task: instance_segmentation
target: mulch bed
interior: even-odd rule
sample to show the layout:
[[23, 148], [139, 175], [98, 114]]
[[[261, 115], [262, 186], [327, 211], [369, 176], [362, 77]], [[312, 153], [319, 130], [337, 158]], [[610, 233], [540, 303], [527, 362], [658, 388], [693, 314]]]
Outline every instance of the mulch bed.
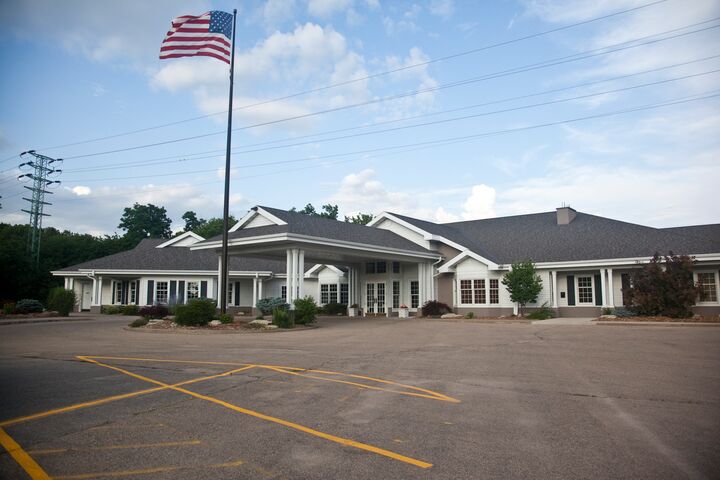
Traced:
[[621, 317], [613, 318], [601, 317], [595, 320], [605, 322], [655, 322], [678, 323], [720, 323], [720, 316], [704, 316], [685, 318], [676, 318], [660, 316], [632, 316], [628, 317]]
[[171, 332], [184, 333], [265, 333], [283, 331], [290, 331], [307, 330], [317, 328], [316, 326], [295, 325], [293, 329], [270, 329], [251, 326], [246, 322], [236, 322], [228, 324], [223, 324], [215, 326], [183, 326], [177, 325], [173, 326], [172, 320], [163, 320], [161, 321], [152, 321], [146, 325], [141, 327], [129, 327], [126, 329], [137, 331]]
[[46, 318], [57, 317], [59, 316], [58, 312], [54, 311], [47, 311], [43, 312], [22, 314], [8, 314], [0, 313], [0, 320], [8, 319], [17, 319], [40, 318]]

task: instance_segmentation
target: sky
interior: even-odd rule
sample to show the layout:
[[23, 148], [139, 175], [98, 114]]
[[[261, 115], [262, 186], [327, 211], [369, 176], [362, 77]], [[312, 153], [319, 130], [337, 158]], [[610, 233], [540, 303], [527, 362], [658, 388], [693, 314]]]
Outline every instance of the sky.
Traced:
[[441, 223], [549, 211], [566, 204], [583, 212], [656, 227], [720, 223], [720, 0], [595, 0], [409, 1], [357, 0], [179, 1], [0, 0], [0, 223], [28, 223], [27, 203], [19, 153], [31, 149], [53, 158], [62, 158], [42, 225], [97, 235], [124, 233], [117, 227], [125, 206], [150, 203], [166, 208], [174, 230], [183, 229], [182, 213], [192, 209], [201, 218], [222, 217], [229, 69], [225, 63], [211, 58], [158, 59], [160, 45], [174, 16], [237, 8], [230, 212], [238, 218], [255, 205], [283, 208], [337, 204], [341, 214], [395, 212]]

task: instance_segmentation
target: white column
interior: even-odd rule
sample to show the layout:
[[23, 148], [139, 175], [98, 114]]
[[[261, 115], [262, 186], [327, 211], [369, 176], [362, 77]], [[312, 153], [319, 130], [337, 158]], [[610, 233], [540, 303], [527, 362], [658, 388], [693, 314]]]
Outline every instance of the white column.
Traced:
[[425, 284], [425, 263], [418, 263], [418, 293], [419, 297], [418, 308], [422, 307], [426, 301]]
[[294, 301], [297, 297], [297, 282], [298, 278], [297, 274], [298, 264], [298, 249], [291, 249], [291, 272], [290, 279], [291, 277], [290, 288], [291, 292], [290, 297], [290, 309], [294, 309]]
[[608, 280], [607, 284], [608, 292], [607, 299], [608, 297], [608, 302], [610, 307], [615, 307], [614, 296], [614, 288], [613, 269], [607, 269]]
[[97, 280], [95, 276], [93, 276], [92, 279], [92, 292], [91, 305], [98, 305], [97, 300], [98, 296], [97, 295]]
[[607, 306], [607, 302], [606, 299], [608, 298], [607, 293], [607, 287], [606, 276], [607, 272], [606, 269], [600, 269], [601, 286], [602, 306], [605, 307]]
[[[221, 308], [221, 297], [219, 289], [222, 288], [222, 257], [218, 255], [218, 267], [217, 280], [218, 288], [217, 286], [218, 291], [216, 292], [217, 306], [219, 308]], [[209, 291], [208, 294], [209, 296]]]
[[557, 271], [551, 271], [552, 294], [552, 307], [556, 309], [558, 308], [558, 294], [557, 275]]
[[298, 298], [304, 298], [304, 274], [305, 270], [304, 261], [304, 250], [299, 250], [298, 265]]
[[74, 277], [70, 277], [69, 280], [69, 289], [74, 290]]
[[292, 272], [291, 274], [292, 266], [292, 249], [288, 249], [286, 252], [286, 299], [286, 303], [291, 304], [291, 294], [292, 290], [291, 285]]
[[258, 284], [258, 299], [262, 299], [263, 297], [263, 279], [259, 279]]
[[103, 306], [102, 305], [102, 296], [103, 282], [103, 278], [101, 275], [98, 280], [98, 301], [97, 305]]
[[251, 308], [255, 308], [258, 298], [258, 276], [257, 274], [253, 277], [252, 298], [252, 303]]

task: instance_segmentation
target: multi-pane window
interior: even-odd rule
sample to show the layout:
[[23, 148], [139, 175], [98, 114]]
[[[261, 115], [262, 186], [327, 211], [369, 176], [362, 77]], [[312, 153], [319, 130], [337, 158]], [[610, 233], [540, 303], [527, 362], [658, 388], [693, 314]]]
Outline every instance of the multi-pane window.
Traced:
[[393, 281], [392, 284], [392, 308], [396, 308], [395, 309], [399, 308], [400, 304], [400, 282], [398, 281]]
[[700, 301], [705, 302], [717, 302], [718, 298], [717, 294], [717, 290], [715, 280], [715, 274], [712, 272], [703, 272], [697, 274], [698, 280], [698, 284], [700, 288]]
[[320, 284], [320, 303], [322, 304], [333, 303], [337, 303], [337, 295], [338, 291], [337, 288], [337, 284]]
[[136, 281], [134, 281], [129, 283], [129, 302], [132, 304], [137, 304], [137, 289], [138, 285]]
[[577, 276], [578, 288], [578, 303], [593, 303], [593, 280], [591, 276]]
[[400, 272], [400, 262], [394, 261], [392, 263], [392, 273], [397, 274], [401, 273]]
[[156, 293], [155, 297], [156, 303], [164, 304], [168, 302], [168, 282], [156, 282]]
[[366, 264], [365, 273], [368, 274], [375, 274], [376, 272], [376, 266], [375, 262], [367, 262]]
[[377, 262], [376, 267], [376, 273], [381, 274], [386, 273], [387, 271], [387, 266], [386, 262]]
[[482, 304], [486, 303], [485, 279], [467, 279], [460, 281], [460, 298], [461, 304]]
[[286, 299], [287, 297], [287, 287], [286, 285], [282, 285], [281, 288], [281, 298]]
[[346, 305], [349, 303], [349, 285], [347, 284], [340, 284], [340, 301], [339, 303]]
[[113, 303], [121, 304], [123, 300], [123, 283], [121, 282], [115, 282], [115, 298], [113, 301]]
[[379, 261], [375, 262], [366, 262], [365, 273], [368, 274], [383, 274], [387, 272], [387, 262], [383, 261]]
[[489, 294], [490, 304], [499, 304], [499, 279], [489, 279]]
[[419, 281], [410, 281], [410, 290], [411, 308], [419, 308]]
[[187, 300], [189, 300], [199, 298], [199, 282], [187, 282]]
[[376, 299], [377, 307], [377, 313], [385, 313], [385, 283], [377, 283], [377, 295]]
[[230, 282], [228, 282], [228, 293], [227, 291], [226, 301], [227, 305], [233, 305], [234, 303], [233, 294], [234, 296], [234, 283]]

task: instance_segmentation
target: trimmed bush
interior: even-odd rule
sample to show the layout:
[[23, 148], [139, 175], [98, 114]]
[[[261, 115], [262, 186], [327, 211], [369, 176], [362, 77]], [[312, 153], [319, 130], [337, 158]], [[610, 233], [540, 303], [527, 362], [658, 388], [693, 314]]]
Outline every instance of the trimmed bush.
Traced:
[[125, 305], [122, 307], [122, 314], [128, 316], [138, 315], [139, 313], [139, 307], [136, 305]]
[[108, 305], [105, 305], [101, 306], [101, 312], [102, 314], [115, 315], [122, 313], [122, 306]]
[[8, 302], [3, 304], [3, 313], [7, 314], [7, 315], [11, 314], [15, 312], [16, 304], [12, 302]]
[[272, 313], [278, 309], [285, 310], [289, 310], [289, 305], [285, 303], [285, 299], [279, 297], [269, 298], [257, 300], [256, 307], [265, 315]]
[[543, 320], [553, 318], [555, 317], [554, 312], [544, 304], [539, 309], [532, 312], [524, 316], [529, 319], [538, 320]]
[[347, 305], [339, 303], [332, 302], [334, 303], [329, 303], [324, 306], [323, 312], [328, 315], [347, 315]]
[[305, 325], [313, 323], [316, 317], [317, 307], [315, 301], [312, 297], [308, 296], [301, 299], [297, 299], [294, 301], [295, 311], [295, 321], [296, 323]]
[[165, 317], [169, 314], [168, 308], [164, 305], [153, 305], [151, 306], [145, 306], [140, 308], [138, 312], [139, 315], [145, 318], [161, 319]]
[[63, 287], [56, 287], [51, 289], [48, 296], [47, 304], [48, 310], [57, 311], [60, 316], [68, 317], [73, 308], [76, 302], [76, 295], [74, 291], [62, 288]]
[[234, 318], [232, 315], [228, 314], [223, 314], [219, 316], [219, 321], [223, 324], [231, 324], [234, 322]]
[[475, 315], [474, 316], [474, 312], [470, 311], [471, 312], [467, 312], [465, 316], [466, 319], [473, 319]]
[[439, 316], [448, 313], [452, 311], [450, 307], [446, 304], [435, 300], [432, 300], [425, 303], [422, 307], [421, 312], [423, 316]]
[[148, 324], [149, 320], [150, 319], [146, 317], [142, 317], [135, 320], [129, 324], [130, 327], [135, 328], [144, 326]]
[[290, 311], [282, 309], [277, 309], [272, 312], [273, 318], [273, 323], [279, 328], [287, 329], [289, 328], [293, 328], [294, 325], [293, 316]]
[[15, 308], [15, 313], [25, 314], [28, 313], [38, 313], [43, 311], [43, 307], [42, 303], [37, 300], [33, 299], [21, 299], [16, 303]]
[[216, 311], [216, 301], [208, 299], [193, 299], [184, 305], [177, 305], [175, 313], [175, 322], [180, 325], [189, 326], [194, 326], [205, 325], [214, 318]]

